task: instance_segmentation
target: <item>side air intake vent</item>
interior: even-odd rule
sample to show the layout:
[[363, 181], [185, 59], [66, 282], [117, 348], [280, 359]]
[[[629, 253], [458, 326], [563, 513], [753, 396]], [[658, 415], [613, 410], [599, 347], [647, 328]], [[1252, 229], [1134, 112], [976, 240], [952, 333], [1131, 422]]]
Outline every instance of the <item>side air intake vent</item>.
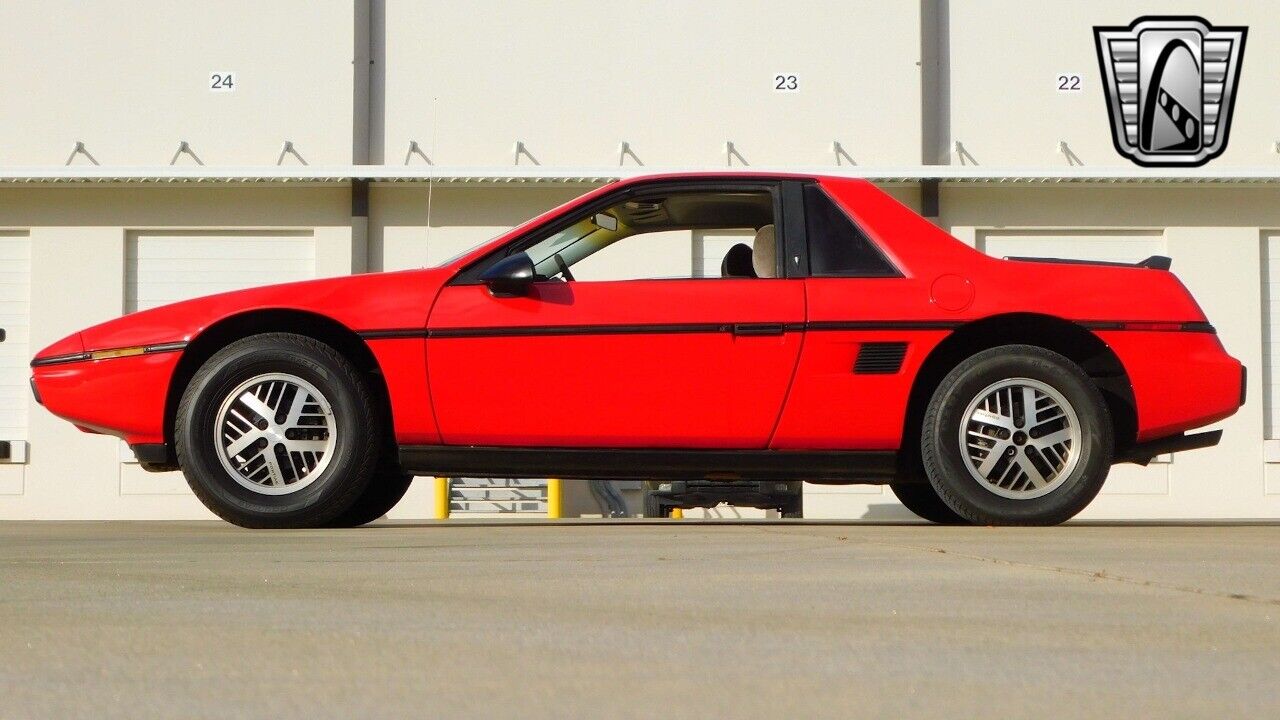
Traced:
[[857, 374], [893, 374], [898, 372], [901, 367], [908, 343], [902, 342], [874, 342], [862, 344], [853, 370]]

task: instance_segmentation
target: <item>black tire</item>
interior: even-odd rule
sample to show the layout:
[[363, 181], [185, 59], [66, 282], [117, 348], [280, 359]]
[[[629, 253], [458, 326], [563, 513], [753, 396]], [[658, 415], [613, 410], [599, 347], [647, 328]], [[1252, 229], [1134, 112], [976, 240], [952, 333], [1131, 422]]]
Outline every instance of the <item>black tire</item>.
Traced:
[[966, 525], [970, 523], [945, 504], [928, 481], [923, 480], [915, 482], [891, 483], [890, 489], [900, 502], [909, 510], [921, 518], [933, 523], [945, 525]]
[[[1079, 366], [1060, 354], [1038, 347], [1023, 345], [1007, 345], [983, 351], [963, 361], [945, 377], [933, 395], [925, 414], [921, 440], [921, 456], [928, 479], [942, 501], [964, 519], [979, 525], [1052, 525], [1064, 522], [1083, 510], [1100, 490], [1109, 472], [1114, 448], [1113, 428], [1107, 407], [1097, 387]], [[1030, 379], [1050, 388], [1064, 398], [1078, 418], [1080, 442], [1074, 466], [1037, 497], [1006, 497], [986, 488], [970, 471], [960, 446], [960, 432], [968, 404], [999, 382], [1015, 379]], [[1029, 440], [1026, 446], [1005, 448], [1020, 460], [1032, 454]]]
[[672, 514], [672, 506], [660, 501], [662, 500], [653, 493], [657, 490], [658, 481], [644, 481], [642, 486], [643, 500], [643, 518], [670, 518]]
[[370, 482], [364, 493], [358, 498], [353, 506], [327, 523], [327, 527], [344, 528], [358, 527], [374, 521], [386, 515], [404, 496], [412, 483], [413, 477], [397, 470], [391, 471], [379, 471]]
[[[364, 493], [378, 465], [383, 433], [377, 404], [360, 372], [333, 348], [310, 337], [284, 333], [270, 333], [253, 336], [231, 343], [205, 362], [186, 388], [177, 412], [174, 434], [178, 461], [195, 495], [214, 513], [233, 524], [250, 528], [321, 528], [352, 508]], [[302, 488], [289, 494], [267, 495], [240, 484], [222, 464], [220, 447], [216, 446], [214, 428], [221, 403], [242, 383], [268, 373], [284, 373], [309, 383], [328, 400], [338, 432], [326, 467]]]

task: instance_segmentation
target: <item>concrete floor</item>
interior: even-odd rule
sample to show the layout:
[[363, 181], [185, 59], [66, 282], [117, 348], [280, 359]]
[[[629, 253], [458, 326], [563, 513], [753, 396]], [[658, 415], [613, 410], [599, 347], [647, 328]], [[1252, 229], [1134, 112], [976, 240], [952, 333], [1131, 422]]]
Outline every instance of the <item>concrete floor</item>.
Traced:
[[819, 523], [451, 523], [383, 526], [349, 531], [252, 532], [206, 523], [0, 523], [0, 718], [200, 717], [347, 718], [376, 716], [681, 717], [1278, 717], [1280, 705], [1280, 526], [1069, 526], [1042, 530]]

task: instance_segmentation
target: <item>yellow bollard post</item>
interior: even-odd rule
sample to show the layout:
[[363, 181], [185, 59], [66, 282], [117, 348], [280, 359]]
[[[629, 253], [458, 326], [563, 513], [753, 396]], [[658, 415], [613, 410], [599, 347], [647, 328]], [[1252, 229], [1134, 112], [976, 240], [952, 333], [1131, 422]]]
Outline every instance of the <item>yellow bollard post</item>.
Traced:
[[561, 480], [557, 479], [548, 479], [547, 484], [547, 519], [558, 519], [562, 517], [562, 491]]
[[450, 516], [450, 497], [451, 493], [450, 484], [450, 479], [445, 477], [435, 477], [434, 480], [435, 485], [434, 490], [434, 517], [439, 520], [448, 519]]
[[672, 508], [670, 517], [673, 519], [683, 519], [683, 512], [682, 508]]

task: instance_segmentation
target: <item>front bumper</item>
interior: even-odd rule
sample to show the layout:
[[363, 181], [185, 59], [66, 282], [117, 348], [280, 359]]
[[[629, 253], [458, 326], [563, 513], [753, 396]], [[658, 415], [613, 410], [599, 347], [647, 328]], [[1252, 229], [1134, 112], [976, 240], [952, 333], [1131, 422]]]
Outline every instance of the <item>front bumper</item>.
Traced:
[[33, 365], [32, 388], [38, 401], [53, 414], [71, 422], [82, 430], [121, 437], [131, 444], [165, 442], [164, 422], [169, 385], [182, 352], [172, 351], [101, 360], [90, 359]]

